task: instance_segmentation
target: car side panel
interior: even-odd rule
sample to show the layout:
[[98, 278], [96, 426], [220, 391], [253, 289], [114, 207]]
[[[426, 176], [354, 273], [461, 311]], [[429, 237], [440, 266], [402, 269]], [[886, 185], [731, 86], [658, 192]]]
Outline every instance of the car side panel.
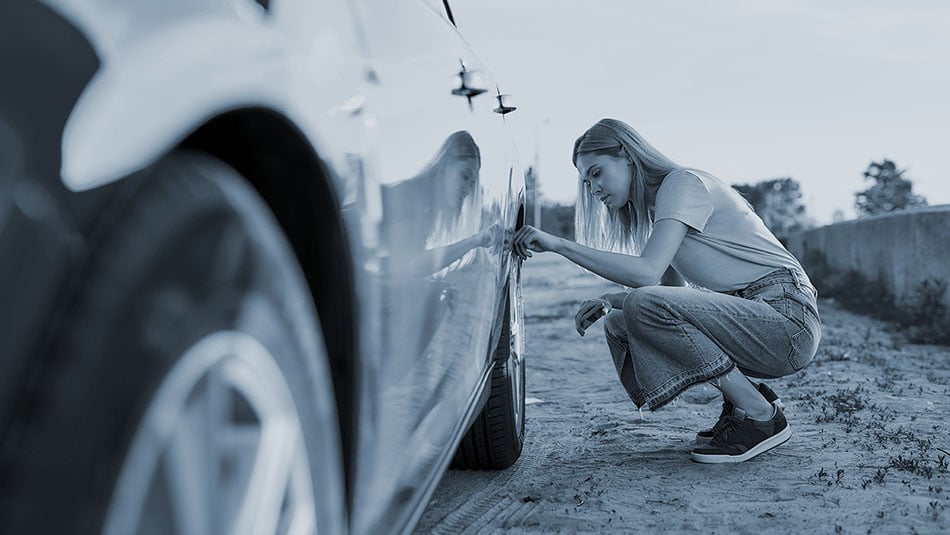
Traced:
[[[378, 245], [364, 251], [377, 265], [373, 288], [375, 330], [364, 330], [363, 347], [368, 350], [361, 405], [363, 412], [355, 500], [362, 512], [352, 520], [357, 533], [401, 529], [447, 464], [488, 366], [489, 344], [503, 284], [503, 232], [508, 223], [509, 184], [513, 176], [502, 116], [493, 113], [495, 87], [490, 77], [452, 27], [431, 7], [417, 0], [403, 1], [366, 1], [362, 3], [369, 56], [379, 83], [367, 92], [367, 109], [373, 117], [378, 156], [371, 167], [378, 173], [381, 210]], [[478, 85], [489, 91], [469, 99], [451, 92], [460, 86], [456, 75], [463, 66], [482, 75]]]
[[[392, 263], [392, 252], [407, 244], [392, 236], [423, 242], [422, 250], [453, 245], [473, 237], [493, 222], [513, 225], [513, 182], [522, 176], [512, 165], [500, 116], [492, 113], [494, 86], [486, 72], [483, 84], [490, 92], [472, 100], [451, 94], [461, 59], [473, 70], [481, 67], [452, 29], [421, 1], [372, 3], [364, 14], [365, 32], [354, 31], [347, 2], [274, 2], [266, 15], [248, 3], [204, 0], [49, 0], [55, 9], [91, 37], [82, 46], [83, 61], [63, 60], [62, 68], [74, 67], [74, 78], [35, 78], [23, 87], [54, 87], [67, 97], [29, 113], [5, 110], [0, 117], [17, 134], [42, 126], [36, 119], [58, 114], [42, 140], [22, 144], [45, 147], [37, 158], [24, 153], [22, 169], [0, 176], [0, 267], [9, 271], [0, 278], [0, 291], [26, 304], [13, 312], [38, 311], [0, 325], [0, 338], [25, 321], [50, 321], [49, 309], [65, 297], [65, 278], [84, 256], [85, 234], [115, 190], [114, 182], [161, 157], [209, 118], [236, 107], [265, 107], [289, 118], [321, 156], [342, 204], [355, 255], [363, 338], [359, 357], [376, 359], [358, 387], [368, 396], [361, 445], [359, 491], [351, 506], [356, 531], [371, 531], [405, 523], [442, 469], [488, 363], [490, 331], [499, 302], [507, 253], [496, 236], [491, 247], [474, 246], [446, 265], [401, 279], [414, 264], [411, 255]], [[401, 224], [388, 219], [383, 200], [434, 164], [454, 132], [469, 134], [480, 150], [479, 184], [469, 189], [451, 224], [425, 208], [452, 202], [443, 190], [404, 191], [418, 203], [404, 204]], [[375, 68], [365, 69], [359, 37], [374, 55]], [[42, 266], [26, 273], [6, 260], [16, 254], [24, 266]], [[0, 103], [37, 101], [0, 93]], [[32, 278], [14, 291], [6, 281], [20, 281]], [[408, 452], [410, 458], [393, 460], [391, 452]], [[428, 232], [412, 227], [436, 222]], [[205, 47], [211, 36], [219, 47]]]

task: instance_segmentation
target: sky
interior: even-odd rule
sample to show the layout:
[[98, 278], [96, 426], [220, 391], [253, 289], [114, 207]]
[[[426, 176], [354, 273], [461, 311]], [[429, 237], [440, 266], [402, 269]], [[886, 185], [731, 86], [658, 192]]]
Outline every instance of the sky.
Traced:
[[945, 169], [950, 150], [950, 3], [941, 1], [805, 0], [634, 1], [612, 0], [450, 0], [460, 30], [499, 83], [502, 93], [511, 93], [519, 110], [506, 118], [524, 162], [538, 166], [542, 194], [551, 201], [574, 202], [577, 174], [570, 161], [574, 140], [601, 117], [615, 117], [628, 123], [676, 163], [709, 171], [730, 184], [750, 183], [789, 176], [799, 181], [809, 216], [818, 224], [830, 223], [837, 209], [847, 218], [855, 217], [854, 193], [872, 185], [861, 175], [872, 161], [890, 158], [931, 205], [950, 203], [950, 173]]

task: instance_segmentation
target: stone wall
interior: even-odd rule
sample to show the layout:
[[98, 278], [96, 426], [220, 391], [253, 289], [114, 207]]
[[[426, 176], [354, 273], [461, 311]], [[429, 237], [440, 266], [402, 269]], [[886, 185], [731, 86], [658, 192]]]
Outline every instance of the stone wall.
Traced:
[[[878, 283], [888, 290], [895, 304], [914, 306], [919, 297], [921, 287], [929, 281], [938, 285], [950, 284], [950, 204], [884, 215], [837, 223], [793, 235], [788, 238], [788, 247], [803, 263], [821, 293], [823, 285], [841, 285], [841, 277], [854, 277], [856, 273], [865, 280]], [[943, 293], [943, 304], [950, 310], [950, 288]]]

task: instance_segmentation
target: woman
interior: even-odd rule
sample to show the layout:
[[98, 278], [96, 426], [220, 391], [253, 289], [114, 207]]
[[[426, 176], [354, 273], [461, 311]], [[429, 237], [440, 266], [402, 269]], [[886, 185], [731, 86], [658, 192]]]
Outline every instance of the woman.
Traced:
[[528, 225], [517, 231], [513, 249], [522, 259], [543, 251], [555, 251], [583, 268], [632, 290], [584, 301], [574, 320], [581, 335], [599, 310], [606, 311], [605, 335], [622, 383], [635, 404], [657, 410], [694, 383], [711, 382], [723, 395], [722, 413], [713, 428], [700, 432], [691, 458], [704, 463], [742, 462], [784, 443], [792, 436], [777, 397], [765, 384], [755, 385], [746, 377], [773, 378], [789, 375], [805, 367], [813, 358], [821, 337], [815, 290], [797, 259], [779, 243], [739, 193], [707, 173], [676, 165], [651, 146], [629, 124], [605, 118], [586, 131], [575, 143], [572, 161], [580, 174], [575, 222], [577, 243], [555, 237]]
[[457, 131], [447, 137], [432, 160], [416, 176], [392, 185], [383, 186], [381, 192], [383, 215], [380, 228], [391, 259], [391, 267], [395, 272], [428, 277], [462, 258], [470, 251], [479, 247], [488, 247], [497, 243], [498, 231], [491, 227], [479, 231], [481, 195], [480, 175], [481, 155], [479, 147], [467, 131]]
[[482, 187], [480, 183], [481, 151], [468, 131], [457, 131], [448, 136], [425, 167], [411, 178], [381, 188], [382, 216], [379, 233], [382, 238], [381, 287], [384, 310], [391, 328], [383, 340], [389, 357], [385, 363], [403, 374], [418, 370], [413, 367], [429, 349], [434, 337], [455, 307], [458, 294], [456, 283], [462, 270], [472, 263], [477, 249], [500, 248], [504, 242], [503, 230], [497, 223], [480, 230]]

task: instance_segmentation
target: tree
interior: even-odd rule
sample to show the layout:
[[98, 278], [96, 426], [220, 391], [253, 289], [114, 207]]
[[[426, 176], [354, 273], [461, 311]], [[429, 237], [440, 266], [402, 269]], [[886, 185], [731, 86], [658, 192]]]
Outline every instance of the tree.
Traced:
[[805, 206], [801, 201], [802, 196], [799, 183], [792, 178], [786, 177], [761, 181], [753, 185], [734, 185], [733, 187], [749, 201], [755, 211], [777, 238], [783, 240], [791, 234], [809, 227]]
[[871, 162], [863, 175], [866, 180], [874, 180], [874, 184], [866, 190], [855, 193], [856, 200], [855, 204], [860, 216], [867, 216], [908, 209], [928, 205], [925, 197], [912, 193], [912, 181], [903, 177], [905, 170], [898, 170], [896, 164], [887, 158], [879, 162]]

